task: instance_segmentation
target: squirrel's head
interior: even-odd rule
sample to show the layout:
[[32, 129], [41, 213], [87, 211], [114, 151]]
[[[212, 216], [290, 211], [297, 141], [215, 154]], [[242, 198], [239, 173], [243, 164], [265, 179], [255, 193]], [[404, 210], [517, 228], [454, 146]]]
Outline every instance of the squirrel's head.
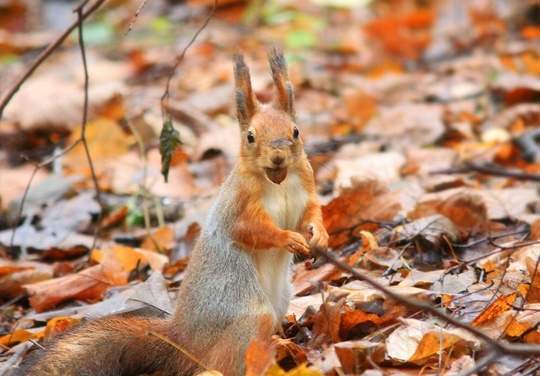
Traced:
[[244, 61], [242, 54], [238, 53], [234, 56], [235, 68], [234, 66], [236, 90], [235, 96], [238, 119], [242, 136], [241, 158], [245, 159], [248, 165], [259, 170], [273, 183], [279, 184], [285, 179], [290, 168], [294, 163], [303, 158], [304, 153], [303, 146], [296, 123], [296, 118], [294, 106], [294, 95], [291, 83], [288, 78], [287, 66], [283, 53], [278, 48], [273, 48], [268, 53], [271, 71], [275, 87], [275, 94], [272, 102], [265, 104], [259, 103], [252, 90], [249, 71]]

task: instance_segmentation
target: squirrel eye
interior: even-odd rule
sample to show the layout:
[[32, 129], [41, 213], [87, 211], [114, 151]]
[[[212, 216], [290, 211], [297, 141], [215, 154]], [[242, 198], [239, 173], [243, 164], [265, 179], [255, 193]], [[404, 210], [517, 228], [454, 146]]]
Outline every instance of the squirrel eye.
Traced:
[[250, 143], [254, 143], [255, 141], [255, 139], [253, 134], [250, 130], [247, 135], [248, 142]]
[[293, 130], [293, 134], [294, 138], [298, 138], [299, 136], [299, 131], [297, 127], [295, 126]]

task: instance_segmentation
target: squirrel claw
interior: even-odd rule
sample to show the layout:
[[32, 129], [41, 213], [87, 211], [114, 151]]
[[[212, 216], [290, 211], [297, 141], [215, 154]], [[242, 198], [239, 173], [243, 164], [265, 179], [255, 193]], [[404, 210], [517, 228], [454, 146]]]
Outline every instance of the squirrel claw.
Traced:
[[317, 250], [321, 249], [325, 250], [328, 246], [328, 239], [329, 237], [324, 227], [318, 227], [311, 223], [308, 226], [308, 233], [310, 234], [309, 245], [311, 249]]
[[289, 236], [286, 247], [288, 251], [295, 254], [304, 255], [310, 255], [309, 246], [303, 236], [298, 233], [293, 232], [289, 230]]

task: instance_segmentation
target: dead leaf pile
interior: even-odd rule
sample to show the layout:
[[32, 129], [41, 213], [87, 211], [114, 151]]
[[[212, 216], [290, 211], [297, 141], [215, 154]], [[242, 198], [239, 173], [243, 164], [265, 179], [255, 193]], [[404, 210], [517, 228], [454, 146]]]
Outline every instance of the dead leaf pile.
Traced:
[[[170, 79], [168, 101], [159, 103], [178, 55], [205, 19], [212, 0], [141, 7], [127, 0], [104, 6], [97, 17], [84, 21], [89, 77], [87, 124], [83, 127], [84, 79], [77, 39], [69, 38], [21, 87], [0, 117], [0, 375], [21, 360], [31, 343], [55, 335], [88, 318], [121, 313], [162, 315], [173, 310], [171, 299], [182, 280], [191, 250], [217, 191], [234, 164], [240, 146], [233, 101], [232, 54], [240, 47], [249, 59], [254, 93], [262, 101], [273, 96], [264, 47], [275, 44], [285, 48], [295, 92], [299, 126], [317, 181], [331, 252], [347, 271], [321, 257], [293, 265], [294, 294], [283, 328], [270, 344], [253, 341], [246, 355], [247, 376], [340, 375], [346, 374], [455, 375], [468, 371], [495, 374], [533, 374], [540, 366], [537, 355], [501, 354], [485, 365], [493, 351], [488, 342], [540, 346], [540, 173], [539, 120], [540, 68], [538, 6], [536, 2], [386, 0], [362, 2], [315, 0], [304, 2], [220, 1], [214, 18], [194, 42]], [[38, 26], [40, 10], [51, 12], [48, 2], [5, 1], [0, 6], [0, 94], [29, 66], [28, 59], [54, 37]], [[167, 138], [168, 183], [163, 182], [159, 138], [164, 122], [179, 140]], [[52, 160], [46, 167], [34, 168], [45, 160]], [[473, 335], [478, 329], [488, 337]]]

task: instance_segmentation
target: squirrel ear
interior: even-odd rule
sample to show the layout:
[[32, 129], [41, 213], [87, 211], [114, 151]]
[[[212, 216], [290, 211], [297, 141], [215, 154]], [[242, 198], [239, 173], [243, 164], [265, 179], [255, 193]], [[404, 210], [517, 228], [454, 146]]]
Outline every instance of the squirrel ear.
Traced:
[[234, 54], [234, 65], [235, 87], [235, 97], [237, 112], [237, 116], [241, 127], [246, 126], [249, 124], [257, 109], [258, 103], [253, 93], [250, 78], [249, 70], [244, 61], [242, 53], [238, 52]]
[[273, 79], [276, 87], [276, 91], [274, 99], [274, 105], [289, 114], [292, 120], [296, 122], [296, 117], [294, 105], [294, 92], [288, 76], [287, 64], [283, 53], [279, 48], [274, 47], [268, 51], [268, 56]]

